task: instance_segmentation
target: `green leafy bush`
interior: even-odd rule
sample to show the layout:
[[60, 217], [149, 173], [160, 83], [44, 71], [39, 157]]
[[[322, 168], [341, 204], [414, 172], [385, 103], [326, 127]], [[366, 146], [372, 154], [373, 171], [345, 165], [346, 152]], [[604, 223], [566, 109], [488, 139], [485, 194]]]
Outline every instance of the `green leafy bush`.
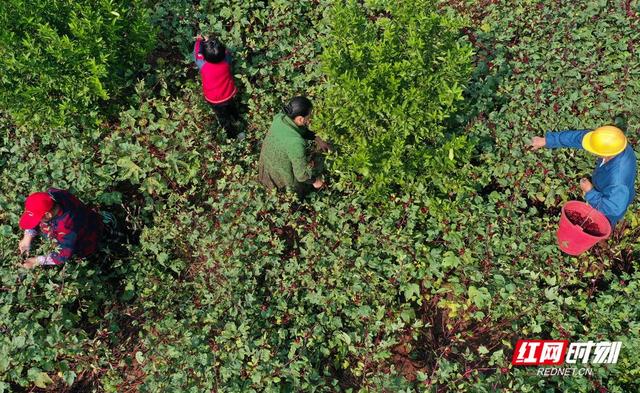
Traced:
[[323, 68], [328, 82], [319, 118], [323, 132], [339, 146], [339, 152], [333, 164], [333, 170], [341, 175], [343, 182], [349, 182], [372, 195], [377, 195], [416, 183], [433, 185], [432, 190], [443, 192], [458, 191], [463, 175], [459, 169], [469, 160], [470, 144], [465, 135], [455, 135], [445, 128], [445, 122], [455, 111], [471, 72], [471, 46], [460, 37], [459, 29], [464, 25], [461, 19], [439, 13], [433, 0], [422, 0], [418, 2], [374, 1], [361, 3], [354, 1], [338, 2], [332, 7], [328, 17], [330, 32], [324, 41]]
[[93, 1], [41, 1], [7, 0], [0, 5], [0, 23], [3, 27], [0, 33], [0, 67], [4, 71], [0, 83], [0, 109], [11, 114], [16, 122], [33, 126], [45, 124], [60, 125], [71, 122], [71, 118], [96, 117], [99, 109], [123, 97], [122, 92], [127, 87], [136, 71], [141, 69], [149, 52], [155, 45], [155, 34], [142, 1], [105, 0]]

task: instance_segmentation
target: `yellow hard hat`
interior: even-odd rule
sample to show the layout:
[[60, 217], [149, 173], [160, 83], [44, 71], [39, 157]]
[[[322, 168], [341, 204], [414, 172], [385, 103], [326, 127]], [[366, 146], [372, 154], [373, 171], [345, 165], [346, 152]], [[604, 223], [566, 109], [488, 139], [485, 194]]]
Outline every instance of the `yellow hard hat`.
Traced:
[[623, 132], [618, 128], [614, 126], [602, 126], [586, 134], [582, 141], [583, 148], [593, 154], [604, 157], [614, 156], [624, 151], [627, 145], [627, 140]]

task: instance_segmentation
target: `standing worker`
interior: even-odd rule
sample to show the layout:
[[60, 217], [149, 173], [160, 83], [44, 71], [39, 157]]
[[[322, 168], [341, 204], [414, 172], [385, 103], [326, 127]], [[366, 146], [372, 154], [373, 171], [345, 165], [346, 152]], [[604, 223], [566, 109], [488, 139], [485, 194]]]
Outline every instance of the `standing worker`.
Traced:
[[633, 149], [620, 129], [612, 125], [606, 125], [592, 131], [584, 130], [553, 132], [547, 132], [544, 137], [534, 137], [531, 143], [532, 149], [536, 150], [543, 147], [552, 148], [566, 147], [571, 148], [581, 148], [597, 156], [596, 167], [592, 175], [593, 183], [586, 178], [580, 179], [580, 186], [587, 202], [605, 215], [613, 228], [624, 215], [628, 207], [633, 201], [635, 195], [636, 157]]
[[213, 108], [217, 115], [219, 121], [229, 138], [243, 139], [245, 136], [245, 132], [239, 132], [234, 124], [240, 117], [235, 99], [238, 90], [233, 79], [231, 53], [220, 40], [204, 38], [198, 34], [194, 47], [194, 59], [197, 66], [200, 71], [204, 96], [206, 100]]
[[[98, 250], [99, 242], [103, 236], [103, 232], [109, 232], [112, 228], [104, 223], [101, 214], [89, 208], [73, 195], [67, 191], [52, 188], [45, 192], [37, 192], [28, 196], [25, 202], [25, 209], [19, 223], [20, 228], [25, 231], [22, 239], [19, 243], [20, 254], [29, 253], [32, 240], [36, 235], [41, 234], [57, 243], [60, 250], [45, 255], [27, 258], [22, 266], [29, 269], [39, 265], [60, 265], [66, 262], [71, 256], [84, 257], [89, 256]], [[108, 212], [104, 217], [113, 217]]]
[[306, 141], [315, 137], [307, 128], [310, 122], [312, 103], [305, 97], [299, 96], [292, 99], [290, 103], [284, 108], [284, 113], [280, 113], [275, 116], [270, 130], [263, 142], [259, 162], [259, 181], [267, 188], [287, 189], [296, 191], [300, 196], [304, 196], [311, 186], [316, 189], [321, 188], [324, 184], [322, 179], [318, 177], [313, 177], [311, 158], [306, 153]]

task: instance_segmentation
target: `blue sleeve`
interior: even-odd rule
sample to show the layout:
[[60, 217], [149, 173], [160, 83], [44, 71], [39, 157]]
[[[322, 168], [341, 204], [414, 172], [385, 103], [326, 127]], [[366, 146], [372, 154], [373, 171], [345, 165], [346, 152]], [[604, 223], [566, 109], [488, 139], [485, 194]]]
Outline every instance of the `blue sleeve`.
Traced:
[[200, 52], [200, 45], [202, 40], [200, 39], [199, 39], [195, 41], [193, 57], [198, 69], [202, 69], [205, 63], [204, 57]]
[[582, 141], [584, 137], [590, 130], [569, 130], [567, 131], [551, 132], [547, 132], [545, 136], [546, 144], [545, 146], [548, 148], [578, 148], [582, 149]]
[[585, 198], [589, 204], [607, 216], [612, 216], [614, 217], [622, 215], [626, 209], [629, 196], [629, 192], [626, 186], [620, 185], [613, 185], [606, 188], [603, 191], [599, 191], [593, 188], [585, 194]]

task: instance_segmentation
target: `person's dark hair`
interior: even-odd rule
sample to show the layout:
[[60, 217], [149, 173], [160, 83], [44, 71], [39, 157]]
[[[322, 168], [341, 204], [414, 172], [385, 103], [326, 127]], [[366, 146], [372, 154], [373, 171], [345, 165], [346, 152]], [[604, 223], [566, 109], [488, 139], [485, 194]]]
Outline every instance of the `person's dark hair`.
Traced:
[[311, 112], [312, 108], [312, 104], [310, 100], [303, 96], [297, 96], [292, 99], [284, 108], [284, 113], [292, 120], [299, 116], [307, 117]]
[[207, 62], [212, 63], [219, 63], [223, 61], [225, 57], [226, 53], [226, 47], [219, 40], [215, 39], [209, 39], [201, 43], [200, 52], [204, 57]]

